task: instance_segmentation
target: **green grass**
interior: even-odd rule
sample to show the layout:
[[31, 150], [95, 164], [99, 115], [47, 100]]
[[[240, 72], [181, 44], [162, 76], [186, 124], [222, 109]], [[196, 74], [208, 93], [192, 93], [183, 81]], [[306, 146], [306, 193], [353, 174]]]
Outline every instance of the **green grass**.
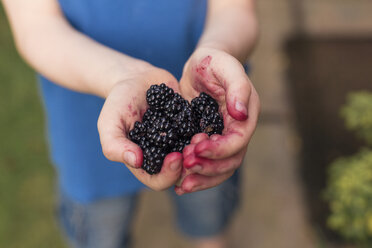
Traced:
[[54, 171], [48, 157], [44, 127], [44, 120], [43, 111], [39, 96], [35, 74], [21, 59], [15, 49], [8, 24], [3, 9], [0, 3], [0, 129], [0, 247], [15, 248], [23, 248], [64, 247], [57, 224], [54, 218]]

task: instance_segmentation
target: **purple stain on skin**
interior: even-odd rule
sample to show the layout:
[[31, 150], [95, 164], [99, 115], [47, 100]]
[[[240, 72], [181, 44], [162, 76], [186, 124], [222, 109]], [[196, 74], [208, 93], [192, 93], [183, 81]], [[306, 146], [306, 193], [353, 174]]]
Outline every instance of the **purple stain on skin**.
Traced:
[[204, 88], [204, 82], [210, 81], [211, 79], [210, 75], [207, 72], [207, 70], [209, 66], [212, 59], [212, 57], [211, 56], [207, 56], [198, 64], [194, 66], [193, 66], [192, 70], [194, 75], [194, 81], [193, 79], [194, 86], [197, 91], [201, 92], [205, 91]]
[[131, 102], [128, 106], [128, 111], [130, 115], [130, 117], [134, 117], [138, 116], [138, 111], [133, 109], [132, 103]]
[[224, 101], [225, 91], [223, 83], [217, 74], [218, 74], [210, 65], [212, 57], [208, 55], [199, 63], [192, 68], [193, 76], [192, 84], [194, 89], [199, 92], [207, 92], [217, 100], [220, 101]]
[[196, 72], [202, 76], [205, 76], [205, 72], [207, 68], [210, 64], [212, 57], [210, 56], [208, 56], [204, 58], [196, 68]]
[[205, 157], [205, 156], [209, 157], [208, 153], [211, 154], [213, 150], [215, 155], [215, 156], [219, 156], [223, 155], [225, 151], [221, 149], [217, 149], [222, 146], [223, 146], [228, 143], [230, 139], [235, 138], [234, 136], [245, 137], [242, 133], [238, 131], [234, 128], [230, 128], [225, 135], [219, 135], [217, 139], [213, 140], [207, 140], [203, 141], [197, 145], [196, 144], [195, 151], [196, 156], [198, 156]]

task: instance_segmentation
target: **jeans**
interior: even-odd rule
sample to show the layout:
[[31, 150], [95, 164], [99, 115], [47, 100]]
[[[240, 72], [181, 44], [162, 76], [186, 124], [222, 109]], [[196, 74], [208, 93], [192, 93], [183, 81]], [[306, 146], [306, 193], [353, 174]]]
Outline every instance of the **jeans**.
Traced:
[[[72, 247], [79, 248], [126, 248], [130, 247], [130, 233], [131, 225], [138, 198], [139, 193], [99, 200], [88, 204], [83, 204], [75, 201], [61, 192], [59, 202], [59, 219], [62, 227]], [[176, 195], [172, 189], [169, 190], [169, 194], [176, 209], [178, 227], [183, 233], [192, 238], [203, 238], [212, 237], [221, 233], [227, 226], [239, 202], [239, 176], [236, 172], [232, 177], [219, 186], [206, 190], [181, 196]]]

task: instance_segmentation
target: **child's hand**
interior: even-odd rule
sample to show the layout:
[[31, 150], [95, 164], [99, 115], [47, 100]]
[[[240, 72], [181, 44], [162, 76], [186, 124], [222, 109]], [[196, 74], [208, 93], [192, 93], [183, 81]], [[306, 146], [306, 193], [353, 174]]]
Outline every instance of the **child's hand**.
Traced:
[[98, 122], [98, 129], [104, 155], [110, 160], [124, 163], [128, 168], [142, 183], [155, 190], [163, 190], [173, 185], [180, 176], [182, 165], [182, 153], [174, 153], [168, 154], [164, 160], [163, 166], [160, 173], [153, 175], [147, 174], [141, 167], [143, 160], [143, 156], [141, 148], [128, 139], [128, 134], [136, 121], [141, 121], [143, 115], [148, 107], [146, 101], [146, 92], [151, 84], [156, 84], [165, 83], [176, 91], [178, 91], [178, 84], [176, 79], [167, 71], [156, 68], [152, 69], [144, 73], [134, 75], [129, 78], [117, 83], [111, 90], [102, 109]]
[[247, 76], [243, 67], [240, 62], [230, 55], [220, 50], [207, 48], [199, 48], [194, 53], [184, 67], [183, 75], [180, 86], [183, 97], [189, 100], [197, 96], [202, 92], [209, 94], [218, 101], [224, 120], [224, 130], [222, 135], [213, 135], [209, 137], [205, 134], [199, 134], [193, 137], [191, 144], [183, 150], [183, 154], [184, 160], [183, 165], [185, 169], [182, 178], [182, 182], [180, 186], [176, 188], [176, 192], [180, 194], [197, 191], [213, 187], [228, 179], [241, 164], [245, 154], [247, 147], [255, 129], [260, 109], [260, 104], [258, 95], [252, 84]]

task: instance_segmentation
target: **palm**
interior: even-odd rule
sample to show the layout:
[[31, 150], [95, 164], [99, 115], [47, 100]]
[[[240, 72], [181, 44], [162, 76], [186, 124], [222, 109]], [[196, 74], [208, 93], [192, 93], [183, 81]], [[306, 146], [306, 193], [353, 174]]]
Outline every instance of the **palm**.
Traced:
[[226, 99], [226, 89], [225, 89], [223, 76], [221, 74], [224, 72], [217, 71], [213, 68], [210, 67], [210, 65], [212, 58], [211, 56], [205, 56], [200, 62], [196, 59], [192, 59], [186, 64], [183, 76], [181, 79], [180, 86], [183, 97], [190, 100], [196, 97], [201, 93], [204, 92], [210, 95], [215, 99], [216, 99], [221, 109], [219, 109], [223, 116], [225, 129], [224, 132], [225, 134], [227, 130], [232, 130], [244, 124], [232, 117], [227, 108]]
[[128, 133], [133, 128], [135, 121], [141, 121], [142, 117], [148, 106], [146, 102], [146, 92], [150, 85], [155, 84], [165, 83], [176, 91], [179, 91], [177, 81], [170, 73], [160, 69], [151, 72], [149, 75], [142, 75], [138, 77], [134, 77], [118, 83], [114, 86], [106, 100], [101, 112], [98, 123], [98, 127], [103, 151], [106, 157], [110, 160], [121, 162], [126, 164], [129, 170], [142, 182], [146, 185], [156, 190], [161, 190], [170, 187], [179, 178], [180, 170], [171, 170], [170, 168], [173, 163], [180, 163], [182, 158], [181, 154], [170, 154], [165, 158], [161, 172], [156, 175], [150, 175], [140, 168], [143, 161], [143, 156], [141, 148], [128, 139]]
[[259, 111], [259, 101], [257, 93], [246, 74], [242, 65], [234, 57], [220, 50], [201, 48], [195, 51], [185, 66], [183, 75], [180, 84], [181, 93], [188, 100], [198, 96], [201, 92], [205, 92], [215, 98], [219, 104], [224, 120], [224, 130], [222, 135], [212, 135], [210, 138], [205, 135], [196, 135], [183, 153], [184, 160], [183, 165], [186, 170], [182, 176], [183, 181], [180, 186], [176, 188], [176, 192], [180, 194], [187, 192], [192, 192], [212, 187], [221, 183], [231, 176], [235, 170], [239, 167], [245, 154], [247, 146], [255, 128]]

